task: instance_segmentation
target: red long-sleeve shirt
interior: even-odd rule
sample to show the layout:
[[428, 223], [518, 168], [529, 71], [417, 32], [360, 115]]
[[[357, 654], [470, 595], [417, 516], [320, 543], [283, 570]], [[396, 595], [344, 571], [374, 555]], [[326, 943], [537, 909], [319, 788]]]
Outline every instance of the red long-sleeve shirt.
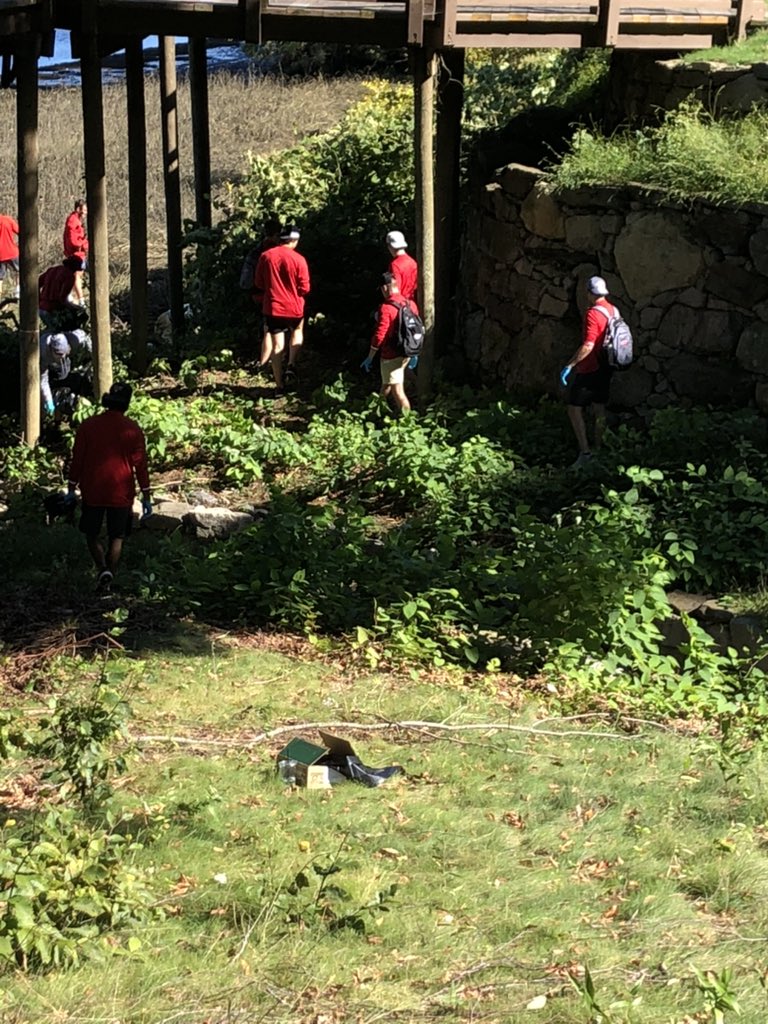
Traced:
[[415, 300], [418, 280], [418, 264], [408, 253], [402, 252], [391, 261], [389, 269], [397, 282], [400, 294], [406, 299]]
[[87, 259], [89, 248], [89, 243], [81, 217], [77, 211], [73, 211], [68, 217], [65, 224], [63, 239], [63, 250], [66, 257], [74, 256], [83, 260]]
[[12, 260], [18, 259], [19, 255], [18, 245], [16, 239], [19, 233], [19, 227], [17, 221], [9, 216], [4, 215], [0, 215], [0, 262], [4, 262]]
[[[590, 306], [587, 310], [584, 319], [582, 345], [591, 345], [591, 350], [575, 367], [575, 373], [584, 374], [597, 371], [601, 367], [600, 355], [605, 337], [608, 320], [604, 314], [596, 310], [594, 306]], [[598, 303], [612, 316], [615, 308], [604, 298], [599, 298]]]
[[48, 312], [60, 311], [66, 307], [68, 298], [74, 286], [75, 280], [75, 272], [62, 264], [48, 269], [39, 277], [39, 309]]
[[[377, 316], [377, 325], [370, 343], [371, 348], [379, 349], [381, 358], [387, 360], [402, 357], [402, 353], [397, 350], [397, 323], [399, 315], [399, 306], [405, 304], [405, 300], [399, 295], [391, 299], [386, 300], [380, 305]], [[414, 313], [418, 314], [418, 308], [413, 300], [407, 300], [408, 305]]]
[[310, 289], [310, 280], [308, 266], [304, 257], [289, 246], [280, 245], [261, 253], [254, 276], [254, 287], [257, 293], [262, 295], [262, 308], [265, 316], [300, 318], [304, 315], [304, 300]]
[[69, 483], [80, 486], [83, 501], [89, 506], [125, 508], [132, 506], [135, 495], [134, 474], [142, 491], [150, 490], [144, 433], [138, 424], [118, 410], [107, 410], [84, 421], [77, 430], [69, 472]]

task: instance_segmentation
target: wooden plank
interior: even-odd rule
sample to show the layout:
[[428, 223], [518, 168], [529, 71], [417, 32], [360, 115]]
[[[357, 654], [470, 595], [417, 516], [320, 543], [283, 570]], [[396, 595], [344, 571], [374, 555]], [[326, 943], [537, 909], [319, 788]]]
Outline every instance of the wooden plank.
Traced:
[[434, 360], [435, 275], [435, 233], [434, 142], [434, 101], [437, 65], [435, 54], [421, 46], [411, 50], [413, 66], [416, 196], [417, 257], [419, 268], [418, 297], [425, 333], [418, 374], [419, 399], [422, 403], [428, 399], [431, 389]]
[[701, 49], [710, 47], [714, 42], [712, 34], [693, 35], [645, 33], [641, 35], [620, 35], [615, 47], [622, 49], [652, 49], [676, 51]]
[[453, 337], [456, 320], [455, 296], [460, 258], [459, 203], [461, 172], [462, 117], [464, 86], [464, 50], [449, 47], [439, 55], [438, 95], [435, 146], [435, 350], [445, 353]]
[[611, 47], [615, 45], [619, 34], [620, 6], [620, 0], [601, 0], [599, 10], [599, 16], [598, 21], [601, 38], [601, 42], [603, 46]]
[[512, 33], [479, 33], [457, 32], [454, 45], [460, 47], [508, 48], [511, 46], [523, 48], [545, 48], [578, 49], [585, 45], [582, 34], [572, 33], [550, 32], [543, 31], [538, 33], [520, 31]]

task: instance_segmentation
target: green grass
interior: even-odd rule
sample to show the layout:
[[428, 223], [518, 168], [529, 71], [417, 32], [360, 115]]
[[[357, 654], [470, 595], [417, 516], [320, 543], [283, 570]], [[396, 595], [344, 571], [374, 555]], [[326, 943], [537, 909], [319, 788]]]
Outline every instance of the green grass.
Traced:
[[[587, 1023], [591, 1014], [567, 977], [588, 967], [607, 1022], [688, 1021], [706, 1005], [691, 970], [734, 970], [736, 992], [747, 1024], [765, 1020], [765, 995], [759, 983], [768, 910], [765, 827], [768, 799], [759, 761], [747, 766], [743, 779], [726, 784], [704, 741], [644, 726], [632, 737], [603, 720], [549, 720], [542, 728], [583, 734], [558, 737], [492, 729], [493, 724], [530, 727], [548, 711], [533, 695], [518, 710], [507, 677], [471, 682], [460, 676], [361, 676], [334, 666], [236, 646], [219, 637], [195, 638], [197, 653], [185, 653], [189, 636], [167, 637], [168, 650], [143, 652], [141, 660], [117, 662], [135, 711], [132, 733], [231, 740], [232, 746], [139, 743], [117, 796], [142, 830], [141, 866], [148, 867], [166, 918], [139, 930], [140, 952], [45, 975], [6, 975], [0, 1003], [3, 1022], [118, 1020], [123, 1024], [214, 1021], [528, 1021], [530, 1000], [547, 996], [535, 1020]], [[274, 756], [284, 739], [247, 748], [243, 741], [265, 728], [300, 721], [377, 722], [415, 718], [454, 723], [489, 723], [487, 731], [455, 733], [346, 732], [366, 764], [401, 763], [407, 774], [374, 791], [346, 783], [326, 793], [286, 789], [274, 775]], [[332, 879], [348, 892], [338, 907], [352, 913], [393, 884], [399, 888], [386, 913], [365, 914], [366, 934], [330, 930], [312, 913], [311, 902], [287, 892], [297, 872], [333, 862], [341, 869]]]
[[684, 63], [693, 63], [703, 61], [719, 62], [731, 65], [746, 65], [768, 61], [768, 30], [762, 29], [751, 34], [744, 40], [729, 45], [714, 47], [704, 50], [689, 52], [680, 57]]
[[767, 142], [768, 115], [760, 108], [737, 120], [715, 120], [696, 103], [688, 102], [668, 113], [662, 125], [635, 131], [618, 132], [609, 137], [587, 128], [579, 128], [563, 161], [548, 170], [553, 188], [577, 188], [587, 185], [608, 185], [618, 187], [635, 183], [659, 191], [674, 199], [702, 198], [718, 203], [764, 202], [768, 194], [768, 146]]

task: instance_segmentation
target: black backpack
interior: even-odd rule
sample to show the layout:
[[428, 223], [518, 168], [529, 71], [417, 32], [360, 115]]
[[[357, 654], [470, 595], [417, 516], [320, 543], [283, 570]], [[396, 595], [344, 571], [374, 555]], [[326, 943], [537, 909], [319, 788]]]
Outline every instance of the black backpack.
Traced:
[[420, 354], [424, 343], [425, 328], [422, 320], [411, 308], [408, 301], [398, 302], [388, 298], [387, 302], [398, 309], [396, 340], [396, 346], [398, 354], [409, 358]]
[[252, 291], [254, 287], [254, 276], [256, 267], [261, 251], [261, 247], [255, 247], [249, 251], [244, 260], [241, 269], [239, 281], [239, 287], [243, 290]]

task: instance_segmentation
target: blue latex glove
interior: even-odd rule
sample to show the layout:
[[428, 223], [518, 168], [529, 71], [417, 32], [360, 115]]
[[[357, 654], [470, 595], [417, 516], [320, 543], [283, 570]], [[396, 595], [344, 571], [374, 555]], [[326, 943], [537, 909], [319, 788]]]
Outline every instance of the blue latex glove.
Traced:
[[142, 508], [142, 520], [152, 515], [152, 504], [150, 499], [143, 498], [141, 502]]
[[363, 361], [360, 365], [363, 370], [368, 374], [371, 370], [373, 361], [373, 357], [369, 355]]
[[567, 366], [563, 368], [560, 374], [560, 382], [563, 387], [566, 387], [568, 382], [569, 377], [572, 371], [572, 367]]
[[74, 491], [70, 491], [64, 496], [63, 503], [66, 508], [71, 508], [75, 505], [76, 501], [76, 496]]
[[416, 370], [419, 360], [419, 355], [414, 355], [409, 361], [408, 368], [412, 370]]
[[48, 415], [54, 415], [55, 409], [54, 403], [51, 401], [47, 401], [45, 404], [45, 410]]

